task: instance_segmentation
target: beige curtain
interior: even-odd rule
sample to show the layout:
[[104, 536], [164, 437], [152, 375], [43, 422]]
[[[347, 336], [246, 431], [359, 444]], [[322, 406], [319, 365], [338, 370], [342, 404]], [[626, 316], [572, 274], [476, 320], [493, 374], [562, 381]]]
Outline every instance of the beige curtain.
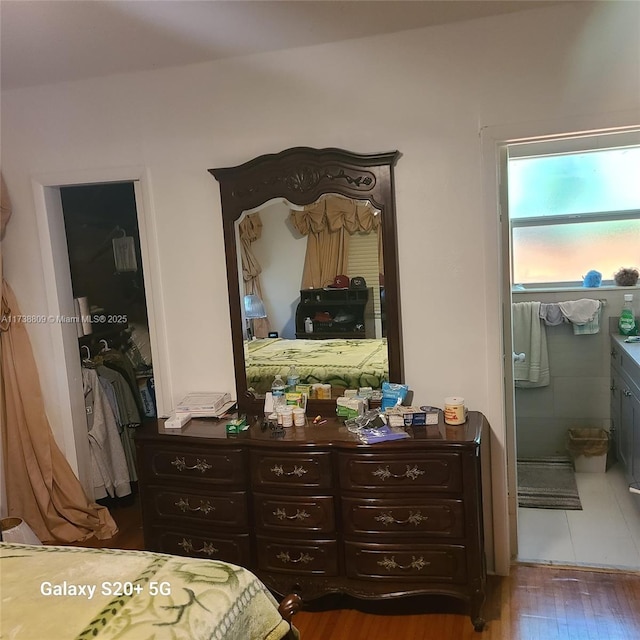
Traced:
[[[254, 294], [258, 295], [264, 303], [260, 278], [262, 268], [252, 250], [251, 245], [262, 236], [262, 224], [259, 212], [255, 212], [246, 216], [239, 224], [239, 235], [241, 246], [241, 261], [245, 295]], [[254, 335], [257, 337], [267, 337], [270, 327], [269, 320], [266, 318], [254, 319], [253, 323]]]
[[[21, 313], [11, 287], [2, 279], [2, 297], [0, 333], [0, 390], [4, 401], [0, 405], [3, 457], [6, 486], [8, 515], [23, 518], [41, 541], [66, 543], [84, 540], [94, 536], [101, 539], [112, 537], [117, 531], [117, 527], [107, 509], [89, 501], [67, 461], [55, 442], [44, 408], [37, 369], [25, 324], [11, 320]], [[2, 223], [3, 231], [11, 209], [5, 186], [2, 180]]]
[[[11, 207], [9, 198], [3, 176], [0, 173], [0, 220], [1, 224], [0, 229], [0, 241], [4, 236], [5, 228], [11, 215]], [[3, 274], [0, 270], [0, 277]], [[1, 260], [0, 262], [0, 268], [1, 270]]]
[[289, 216], [294, 227], [300, 234], [307, 236], [307, 245], [301, 285], [301, 289], [312, 288], [321, 288], [331, 284], [337, 275], [347, 275], [348, 266], [349, 238], [351, 234], [358, 232], [368, 233], [373, 232], [378, 233], [379, 265], [383, 265], [381, 252], [380, 215], [366, 203], [357, 202], [345, 197], [329, 195], [299, 211], [292, 210]]

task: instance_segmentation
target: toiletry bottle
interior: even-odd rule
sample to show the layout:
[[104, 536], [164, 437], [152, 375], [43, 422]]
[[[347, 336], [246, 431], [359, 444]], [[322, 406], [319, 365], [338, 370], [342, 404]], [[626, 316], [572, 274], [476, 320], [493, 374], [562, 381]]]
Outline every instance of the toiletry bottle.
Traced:
[[282, 375], [277, 374], [272, 384], [271, 390], [273, 401], [273, 408], [276, 412], [280, 407], [284, 406], [286, 402], [285, 395], [285, 384], [281, 376]]
[[627, 336], [635, 336], [638, 332], [638, 328], [634, 313], [633, 304], [633, 294], [624, 294], [624, 302], [618, 324], [619, 328], [619, 334]]
[[292, 365], [289, 370], [287, 377], [287, 391], [291, 392], [295, 392], [296, 388], [300, 381], [300, 377], [296, 370], [295, 365]]
[[313, 322], [310, 317], [306, 317], [304, 322], [304, 326], [306, 334], [307, 333], [312, 333], [313, 331]]

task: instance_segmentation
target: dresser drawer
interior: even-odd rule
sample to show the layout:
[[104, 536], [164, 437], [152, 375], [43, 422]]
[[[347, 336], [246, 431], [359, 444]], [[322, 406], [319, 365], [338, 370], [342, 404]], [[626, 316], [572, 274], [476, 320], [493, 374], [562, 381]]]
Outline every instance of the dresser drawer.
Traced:
[[260, 489], [281, 487], [298, 488], [330, 488], [332, 484], [331, 459], [329, 452], [291, 453], [287, 452], [277, 453], [251, 451], [251, 466], [252, 483], [255, 489]]
[[250, 545], [249, 534], [239, 534], [219, 536], [215, 534], [211, 535], [190, 532], [186, 529], [161, 527], [154, 526], [151, 530], [151, 535], [147, 543], [153, 551], [175, 555], [216, 559], [247, 567], [251, 565]]
[[333, 540], [319, 540], [297, 541], [279, 540], [257, 536], [258, 565], [261, 570], [296, 574], [301, 575], [317, 575], [334, 576], [338, 574], [337, 542]]
[[467, 577], [466, 560], [466, 548], [460, 545], [398, 545], [360, 544], [347, 541], [345, 549], [346, 572], [348, 577], [373, 580], [400, 580], [410, 583], [424, 581], [450, 583], [464, 583]]
[[254, 510], [257, 528], [261, 530], [279, 532], [293, 531], [324, 532], [333, 532], [335, 527], [334, 501], [332, 496], [308, 496], [292, 497], [268, 495], [256, 493], [254, 497]]
[[145, 498], [153, 507], [155, 516], [201, 521], [213, 525], [234, 528], [246, 528], [248, 524], [248, 518], [247, 493], [240, 491], [220, 494], [186, 491], [179, 489], [174, 491], [161, 488], [152, 488], [147, 491]]
[[343, 488], [349, 490], [379, 489], [393, 491], [425, 491], [460, 492], [462, 488], [462, 476], [460, 454], [451, 452], [444, 452], [435, 454], [397, 454], [392, 456], [387, 454], [351, 454], [341, 453], [339, 457], [340, 483]]
[[139, 467], [149, 483], [159, 479], [167, 479], [174, 483], [178, 481], [189, 481], [204, 482], [228, 487], [244, 485], [246, 481], [246, 459], [242, 450], [221, 448], [204, 451], [200, 448], [173, 448], [151, 447], [143, 449], [142, 459], [138, 461]]
[[342, 497], [342, 516], [345, 535], [361, 535], [373, 533], [388, 533], [397, 536], [424, 536], [458, 538], [464, 537], [464, 512], [462, 500], [426, 500], [415, 498], [400, 498], [392, 500]]

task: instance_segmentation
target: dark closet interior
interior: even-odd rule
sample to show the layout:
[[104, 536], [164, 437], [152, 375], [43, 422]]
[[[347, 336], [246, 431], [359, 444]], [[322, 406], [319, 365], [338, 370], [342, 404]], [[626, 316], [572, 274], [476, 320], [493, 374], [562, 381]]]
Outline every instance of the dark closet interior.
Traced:
[[[84, 393], [96, 500], [115, 506], [135, 494], [137, 477], [133, 439], [135, 430], [145, 418], [156, 416], [153, 372], [134, 182], [66, 186], [60, 189], [74, 300], [79, 319], [78, 328], [79, 357], [82, 363]], [[119, 373], [121, 379], [113, 380]]]
[[[61, 192], [74, 298], [87, 297], [92, 311], [100, 311], [110, 322], [94, 323], [93, 332], [97, 334], [113, 333], [118, 324], [137, 323], [148, 326], [137, 215], [133, 182], [62, 187]], [[114, 257], [113, 240], [123, 237], [133, 238], [137, 268], [130, 271], [117, 271]], [[121, 323], [113, 322], [120, 317], [126, 318], [126, 322]]]

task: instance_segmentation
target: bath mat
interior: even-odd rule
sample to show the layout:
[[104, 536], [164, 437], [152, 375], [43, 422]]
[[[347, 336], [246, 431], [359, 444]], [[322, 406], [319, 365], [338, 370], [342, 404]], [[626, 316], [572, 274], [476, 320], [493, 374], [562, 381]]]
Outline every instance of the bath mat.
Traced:
[[517, 464], [518, 490], [518, 503], [520, 507], [550, 509], [581, 510], [582, 506], [579, 496], [572, 463], [569, 458], [552, 458], [518, 459]]

